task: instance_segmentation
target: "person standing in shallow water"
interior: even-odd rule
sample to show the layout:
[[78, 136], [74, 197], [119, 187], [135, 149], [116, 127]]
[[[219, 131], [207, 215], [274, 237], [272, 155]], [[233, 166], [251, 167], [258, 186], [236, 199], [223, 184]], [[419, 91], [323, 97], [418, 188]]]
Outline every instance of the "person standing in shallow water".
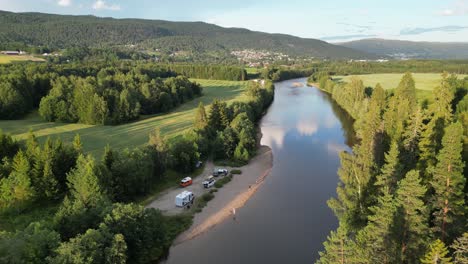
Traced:
[[233, 220], [236, 221], [236, 212], [235, 208], [232, 208], [231, 212], [233, 216]]

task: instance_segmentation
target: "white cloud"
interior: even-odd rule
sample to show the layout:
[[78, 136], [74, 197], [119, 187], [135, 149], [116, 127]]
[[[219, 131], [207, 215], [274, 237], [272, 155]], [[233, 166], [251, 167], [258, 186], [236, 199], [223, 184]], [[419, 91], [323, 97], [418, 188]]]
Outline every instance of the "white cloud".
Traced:
[[109, 10], [116, 11], [121, 10], [121, 9], [120, 5], [112, 4], [108, 4], [104, 1], [102, 0], [98, 0], [93, 4], [92, 8], [96, 10]]
[[71, 0], [60, 0], [56, 3], [60, 6], [66, 7], [71, 6], [72, 2]]
[[452, 7], [442, 10], [442, 11], [438, 13], [443, 16], [458, 16], [467, 15], [468, 13], [468, 0], [457, 0], [452, 6]]

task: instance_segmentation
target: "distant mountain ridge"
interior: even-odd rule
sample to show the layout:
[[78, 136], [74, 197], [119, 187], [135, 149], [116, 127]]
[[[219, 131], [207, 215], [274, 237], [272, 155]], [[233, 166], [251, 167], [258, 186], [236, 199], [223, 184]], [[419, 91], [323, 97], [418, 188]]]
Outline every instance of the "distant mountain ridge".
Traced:
[[103, 18], [92, 16], [78, 16], [37, 13], [17, 13], [0, 11], [0, 45], [15, 43], [46, 46], [57, 48], [64, 48], [75, 45], [84, 45], [97, 47], [133, 45], [144, 47], [170, 48], [174, 50], [188, 49], [200, 52], [219, 50], [228, 52], [233, 50], [246, 49], [265, 50], [282, 53], [294, 56], [306, 56], [319, 58], [340, 59], [372, 59], [377, 57], [375, 55], [341, 46], [332, 44], [316, 39], [305, 39], [288, 35], [263, 33], [240, 28], [225, 28], [215, 25], [202, 22], [173, 22], [160, 20], [126, 19]]
[[441, 42], [420, 42], [395, 40], [379, 39], [372, 38], [341, 43], [337, 44], [342, 46], [371, 53], [382, 56], [389, 56], [395, 58], [429, 59], [468, 59], [468, 43], [458, 42], [447, 43]]

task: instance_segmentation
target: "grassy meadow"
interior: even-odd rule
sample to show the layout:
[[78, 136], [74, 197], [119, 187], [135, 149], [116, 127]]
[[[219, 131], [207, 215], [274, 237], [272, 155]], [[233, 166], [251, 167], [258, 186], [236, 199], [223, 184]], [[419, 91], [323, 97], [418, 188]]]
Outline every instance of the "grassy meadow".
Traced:
[[[413, 77], [415, 80], [418, 98], [423, 100], [426, 99], [431, 99], [432, 95], [431, 91], [439, 85], [441, 78], [441, 74], [437, 73], [413, 73]], [[376, 83], [380, 83], [384, 89], [393, 89], [397, 87], [403, 75], [402, 73], [390, 74], [376, 74], [358, 75], [354, 75], [363, 80], [365, 87], [375, 87]], [[338, 82], [347, 82], [353, 76], [337, 76], [332, 79]], [[468, 75], [459, 75], [459, 78], [463, 78]]]
[[0, 54], [0, 64], [5, 64], [18, 61], [44, 61], [44, 59], [38, 58], [28, 55], [20, 55], [16, 56], [12, 55], [8, 55]]
[[84, 150], [98, 157], [103, 153], [104, 148], [107, 144], [114, 149], [122, 149], [127, 147], [131, 148], [141, 146], [147, 143], [149, 134], [153, 129], [158, 128], [161, 130], [161, 134], [170, 138], [179, 136], [184, 132], [192, 127], [195, 111], [200, 101], [206, 105], [210, 104], [215, 98], [228, 101], [240, 100], [247, 100], [247, 97], [243, 94], [248, 82], [225, 81], [213, 80], [201, 80], [193, 79], [202, 85], [204, 95], [182, 105], [168, 113], [160, 114], [149, 116], [143, 116], [140, 120], [125, 124], [114, 126], [88, 125], [80, 124], [44, 122], [36, 111], [23, 119], [19, 120], [8, 120], [0, 121], [0, 127], [4, 132], [9, 133], [17, 139], [22, 140], [27, 138], [31, 129], [41, 142], [48, 137], [54, 138], [61, 137], [63, 141], [71, 141], [76, 134], [80, 134]]

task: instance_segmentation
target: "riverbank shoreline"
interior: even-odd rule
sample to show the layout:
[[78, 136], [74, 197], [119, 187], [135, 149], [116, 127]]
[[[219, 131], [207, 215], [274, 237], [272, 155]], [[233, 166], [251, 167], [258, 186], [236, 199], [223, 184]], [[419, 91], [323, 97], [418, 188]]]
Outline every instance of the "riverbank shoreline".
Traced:
[[183, 232], [174, 242], [174, 246], [195, 238], [203, 234], [229, 218], [234, 218], [233, 212], [242, 208], [261, 186], [266, 178], [269, 174], [273, 165], [273, 159], [272, 150], [267, 146], [260, 146], [258, 153], [248, 164], [239, 168], [243, 174], [234, 175], [231, 181], [217, 192], [214, 199], [209, 202], [203, 211], [194, 215], [193, 223], [190, 228]]

